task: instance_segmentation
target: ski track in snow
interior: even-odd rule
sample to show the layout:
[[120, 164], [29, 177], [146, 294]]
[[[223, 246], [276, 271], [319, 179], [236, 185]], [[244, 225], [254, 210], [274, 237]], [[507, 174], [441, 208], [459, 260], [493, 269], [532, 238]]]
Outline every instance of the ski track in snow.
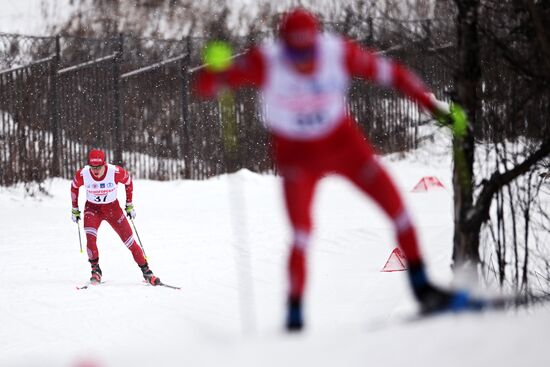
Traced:
[[[290, 235], [282, 205], [278, 178], [244, 171], [204, 181], [159, 182], [135, 180], [134, 202], [138, 214], [135, 223], [154, 272], [166, 283], [183, 287], [179, 290], [145, 285], [130, 254], [106, 222], [100, 227], [98, 241], [104, 284], [76, 291], [90, 277], [86, 254], [80, 254], [76, 226], [70, 220], [70, 180], [53, 179], [45, 184], [51, 196], [25, 197], [21, 188], [0, 188], [0, 296], [0, 366], [61, 366], [80, 367], [147, 366], [401, 366], [497, 366], [550, 365], [550, 356], [546, 350], [550, 313], [548, 309], [439, 317], [410, 325], [390, 322], [416, 310], [402, 272], [382, 273], [381, 269], [396, 244], [390, 224], [378, 209], [347, 182], [335, 177], [326, 178], [318, 188], [314, 210], [316, 224], [309, 261], [310, 273], [306, 302], [307, 331], [300, 335], [283, 334], [286, 256]], [[449, 281], [452, 232], [452, 198], [448, 189], [417, 194], [409, 191], [422, 176], [436, 175], [449, 188], [451, 166], [442, 164], [430, 167], [418, 162], [404, 160], [385, 163], [397, 180], [417, 226], [431, 277], [443, 284]], [[252, 290], [238, 277], [248, 254], [251, 267]], [[241, 190], [244, 200], [234, 200], [235, 190]], [[376, 329], [376, 322], [390, 321], [389, 326]], [[119, 201], [124, 202], [124, 190], [119, 190]]]

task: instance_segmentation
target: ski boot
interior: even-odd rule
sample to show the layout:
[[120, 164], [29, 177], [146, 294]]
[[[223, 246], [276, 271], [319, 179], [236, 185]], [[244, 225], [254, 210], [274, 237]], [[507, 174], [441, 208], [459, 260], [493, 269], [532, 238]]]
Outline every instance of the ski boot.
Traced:
[[483, 309], [486, 305], [483, 300], [474, 299], [467, 291], [457, 291], [441, 289], [431, 284], [428, 280], [422, 263], [410, 265], [409, 270], [409, 277], [413, 290], [414, 295], [420, 304], [420, 314], [427, 315], [447, 311], [458, 312], [466, 310], [478, 311]]
[[302, 310], [302, 302], [301, 298], [297, 297], [289, 297], [287, 308], [286, 330], [289, 332], [295, 332], [303, 330], [304, 324]]
[[154, 286], [157, 285], [161, 283], [160, 279], [153, 274], [153, 273], [149, 268], [148, 263], [144, 263], [146, 264], [140, 266], [144, 278], [146, 282]]
[[102, 273], [101, 269], [98, 263], [98, 259], [93, 259], [95, 260], [88, 260], [91, 264], [91, 274], [90, 283], [95, 285], [101, 283]]

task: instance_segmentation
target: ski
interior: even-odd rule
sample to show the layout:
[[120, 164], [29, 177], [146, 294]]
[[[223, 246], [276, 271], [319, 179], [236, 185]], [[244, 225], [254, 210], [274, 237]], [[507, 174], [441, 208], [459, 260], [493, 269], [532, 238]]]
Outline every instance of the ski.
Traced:
[[99, 283], [95, 282], [88, 282], [85, 284], [81, 286], [76, 286], [76, 289], [79, 290], [84, 290], [90, 288], [90, 287], [99, 285], [104, 283], [103, 281]]
[[480, 313], [488, 311], [495, 311], [504, 310], [512, 308], [517, 308], [524, 306], [546, 303], [550, 301], [550, 294], [532, 295], [510, 295], [478, 297], [470, 295], [469, 293], [463, 293], [464, 297], [460, 302], [450, 304], [448, 308], [431, 312], [418, 314], [414, 319], [430, 318], [434, 316], [450, 314], [473, 313]]
[[529, 305], [542, 304], [550, 302], [550, 294], [541, 294], [537, 295], [517, 295], [503, 296], [490, 298], [483, 300], [485, 303], [485, 309], [503, 309], [513, 307], [517, 307]]
[[181, 287], [177, 286], [170, 285], [162, 282], [159, 283], [154, 285], [149, 283], [150, 282], [144, 281], [145, 285], [152, 286], [159, 286], [168, 288], [177, 290], [181, 290]]
[[181, 290], [181, 287], [171, 285], [167, 284], [161, 282], [161, 283], [157, 284], [160, 286], [166, 287], [171, 289], [180, 290]]
[[550, 302], [550, 294], [543, 294], [541, 295], [520, 295], [500, 296], [479, 298], [468, 296], [467, 302], [459, 306], [455, 307], [451, 306], [445, 309], [432, 312], [422, 313], [422, 312], [397, 315], [392, 318], [387, 318], [372, 320], [367, 327], [370, 331], [375, 331], [385, 329], [391, 326], [410, 324], [435, 319], [452, 315], [472, 314], [489, 312], [494, 311], [503, 311], [507, 309], [520, 307], [530, 305], [544, 304]]
[[[76, 286], [76, 290], [83, 290], [96, 286], [100, 285], [106, 282], [102, 281], [101, 283], [96, 283], [88, 282], [80, 286]], [[160, 283], [154, 286], [160, 286], [168, 288], [177, 290], [181, 290], [181, 287], [167, 284], [161, 282], [162, 283]], [[145, 285], [152, 285], [148, 283], [144, 281]]]

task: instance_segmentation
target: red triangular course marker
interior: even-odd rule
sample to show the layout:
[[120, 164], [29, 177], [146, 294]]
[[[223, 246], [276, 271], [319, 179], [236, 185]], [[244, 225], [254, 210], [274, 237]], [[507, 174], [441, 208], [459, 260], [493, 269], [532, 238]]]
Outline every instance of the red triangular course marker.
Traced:
[[444, 186], [438, 178], [434, 176], [426, 176], [422, 178], [421, 178], [419, 182], [416, 184], [412, 190], [412, 192], [425, 192], [431, 190], [429, 189], [438, 188], [444, 188]]
[[397, 246], [392, 252], [389, 257], [386, 263], [380, 272], [389, 272], [402, 271], [407, 270], [407, 263], [404, 255], [400, 249]]

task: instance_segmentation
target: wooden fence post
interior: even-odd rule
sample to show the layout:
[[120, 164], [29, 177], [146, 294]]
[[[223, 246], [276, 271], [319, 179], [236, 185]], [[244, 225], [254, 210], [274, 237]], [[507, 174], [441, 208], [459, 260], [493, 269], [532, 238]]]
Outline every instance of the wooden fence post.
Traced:
[[51, 176], [56, 177], [61, 176], [60, 143], [59, 114], [58, 76], [59, 65], [61, 61], [60, 56], [60, 38], [58, 34], [55, 38], [55, 55], [51, 64], [50, 72], [51, 84], [51, 94], [50, 105], [51, 111], [50, 115], [52, 131], [52, 153]]
[[189, 67], [191, 60], [191, 45], [189, 39], [187, 39], [187, 55], [180, 60], [181, 84], [181, 104], [180, 127], [179, 131], [180, 133], [180, 151], [182, 156], [180, 157], [184, 163], [184, 179], [191, 179], [191, 162], [190, 151], [189, 120], [190, 116], [189, 111]]
[[112, 63], [113, 89], [113, 133], [112, 135], [114, 139], [112, 148], [114, 156], [112, 161], [117, 165], [123, 165], [122, 152], [123, 147], [122, 128], [121, 109], [120, 86], [120, 66], [123, 55], [124, 37], [122, 33], [118, 36], [117, 47], [117, 53]]

